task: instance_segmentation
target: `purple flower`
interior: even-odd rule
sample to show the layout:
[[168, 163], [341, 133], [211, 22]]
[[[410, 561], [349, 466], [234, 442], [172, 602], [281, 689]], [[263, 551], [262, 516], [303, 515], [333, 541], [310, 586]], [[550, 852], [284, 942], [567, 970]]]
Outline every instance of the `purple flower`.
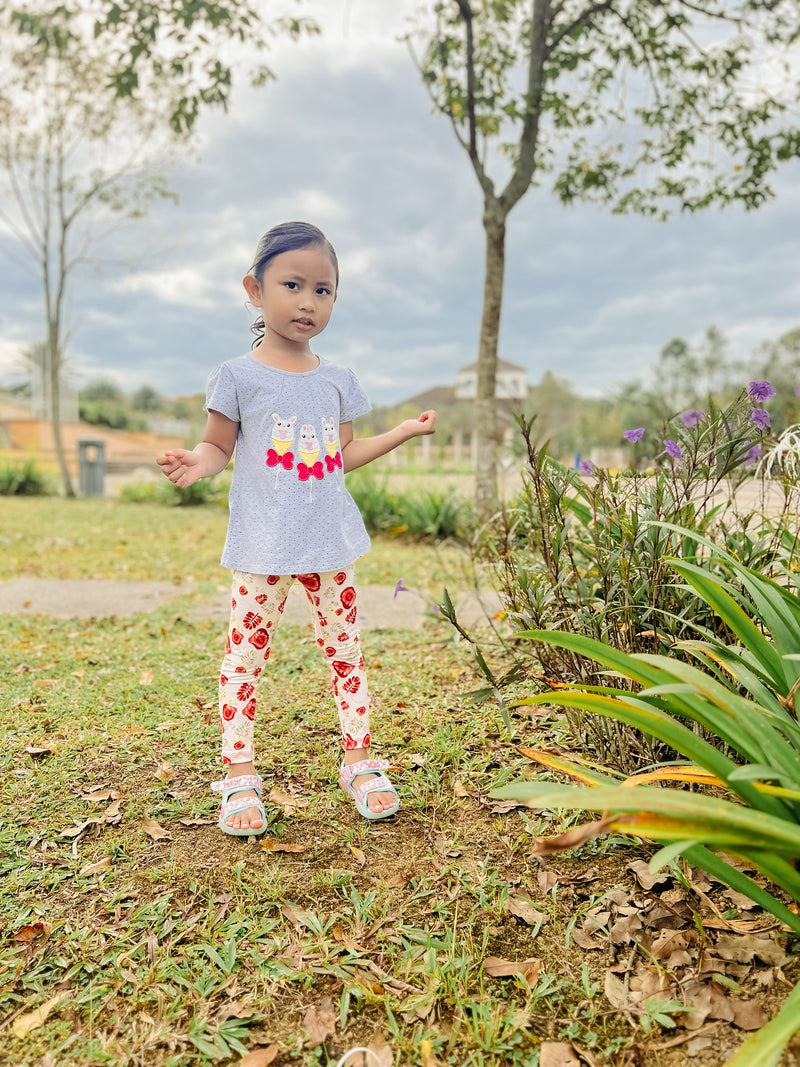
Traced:
[[403, 583], [402, 577], [397, 583], [395, 588], [394, 595], [395, 600], [400, 592], [405, 592], [410, 591]]
[[624, 431], [623, 435], [626, 440], [632, 443], [636, 443], [641, 439], [646, 430], [642, 427]]
[[765, 381], [751, 381], [748, 386], [748, 395], [760, 403], [776, 395], [776, 391], [769, 382]]
[[[759, 459], [762, 454], [762, 450], [760, 444], [754, 444], [743, 457], [743, 462], [746, 467], [754, 464]], [[749, 442], [745, 442], [745, 444], [749, 444]]]
[[590, 460], [581, 460], [578, 464], [577, 471], [583, 475], [591, 475], [595, 473], [596, 467], [594, 463]]
[[752, 421], [762, 430], [768, 430], [771, 424], [769, 415], [766, 410], [758, 408], [754, 408], [751, 417]]
[[800, 396], [800, 383], [796, 386], [794, 391], [796, 396]]
[[681, 414], [680, 417], [686, 427], [691, 428], [697, 426], [706, 417], [705, 412], [695, 409], [691, 409]]
[[664, 450], [667, 454], [676, 459], [680, 459], [683, 456], [679, 445], [674, 441], [667, 438], [664, 442]]

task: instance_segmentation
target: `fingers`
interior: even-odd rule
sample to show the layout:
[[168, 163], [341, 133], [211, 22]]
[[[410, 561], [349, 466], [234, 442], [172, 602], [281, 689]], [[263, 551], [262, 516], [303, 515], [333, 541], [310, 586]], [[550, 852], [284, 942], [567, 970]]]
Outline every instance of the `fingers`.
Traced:
[[427, 410], [420, 415], [417, 422], [424, 424], [424, 433], [434, 433], [437, 418], [437, 414], [435, 410]]

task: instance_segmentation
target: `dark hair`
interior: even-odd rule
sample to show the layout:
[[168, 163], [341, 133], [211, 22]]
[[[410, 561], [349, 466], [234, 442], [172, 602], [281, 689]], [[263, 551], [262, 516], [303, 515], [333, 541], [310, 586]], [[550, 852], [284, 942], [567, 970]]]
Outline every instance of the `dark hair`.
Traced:
[[[320, 229], [309, 223], [297, 221], [275, 225], [260, 238], [249, 274], [260, 284], [265, 269], [274, 258], [286, 252], [311, 247], [319, 247], [328, 252], [335, 270], [337, 288], [339, 280], [338, 260], [334, 248]], [[256, 335], [252, 348], [256, 345], [263, 335], [265, 329], [264, 318], [260, 317], [251, 325], [251, 331]]]

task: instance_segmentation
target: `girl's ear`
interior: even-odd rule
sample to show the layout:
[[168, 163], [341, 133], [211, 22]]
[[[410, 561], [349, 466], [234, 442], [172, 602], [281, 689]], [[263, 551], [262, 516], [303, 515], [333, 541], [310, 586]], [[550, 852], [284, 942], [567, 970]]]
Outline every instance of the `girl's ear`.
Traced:
[[248, 297], [251, 303], [255, 307], [261, 307], [261, 287], [255, 278], [251, 275], [246, 275], [243, 280], [243, 285], [246, 291]]

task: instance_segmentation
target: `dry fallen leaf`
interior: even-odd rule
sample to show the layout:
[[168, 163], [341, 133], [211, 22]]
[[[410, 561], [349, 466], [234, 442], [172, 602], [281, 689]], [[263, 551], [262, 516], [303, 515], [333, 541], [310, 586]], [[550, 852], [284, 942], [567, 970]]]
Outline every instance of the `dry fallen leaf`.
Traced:
[[412, 753], [407, 758], [411, 766], [420, 768], [425, 766], [427, 761], [425, 757], [419, 753]]
[[82, 799], [92, 803], [112, 801], [120, 799], [123, 795], [121, 791], [111, 788], [105, 788], [97, 787], [86, 793], [82, 794]]
[[571, 1044], [567, 1042], [554, 1042], [544, 1041], [540, 1047], [539, 1067], [576, 1067], [581, 1063], [576, 1055]]
[[671, 879], [669, 874], [662, 871], [654, 873], [650, 870], [649, 864], [644, 860], [637, 860], [628, 864], [627, 869], [633, 873], [641, 886], [646, 890], [650, 890], [655, 886], [670, 881]]
[[303, 1024], [308, 1033], [307, 1046], [312, 1047], [320, 1045], [330, 1036], [335, 1035], [335, 1018], [331, 998], [324, 998], [318, 1007], [313, 1005], [308, 1008], [303, 1020]]
[[19, 1038], [23, 1038], [30, 1032], [44, 1023], [52, 1011], [56, 1009], [62, 1002], [68, 998], [69, 994], [65, 992], [61, 992], [43, 1003], [38, 1009], [17, 1018], [12, 1025], [13, 1033]]
[[43, 746], [29, 746], [24, 749], [23, 753], [29, 755], [33, 760], [55, 753], [56, 751], [55, 747], [42, 745]]
[[755, 955], [765, 963], [776, 965], [782, 962], [786, 954], [784, 949], [775, 941], [769, 938], [763, 938], [752, 935], [723, 935], [718, 938], [714, 951], [725, 960], [743, 963], [750, 963]]
[[283, 808], [285, 815], [290, 816], [294, 814], [298, 808], [307, 806], [310, 801], [293, 796], [287, 792], [277, 788], [272, 788], [267, 797], [268, 801]]
[[71, 827], [66, 830], [61, 832], [58, 836], [63, 837], [77, 838], [90, 826], [100, 824], [103, 820], [101, 816], [93, 816], [86, 820], [80, 825], [75, 827]]
[[145, 832], [155, 841], [171, 837], [170, 833], [166, 830], [157, 822], [150, 817], [145, 815], [142, 820], [141, 829]]
[[624, 982], [610, 971], [606, 971], [604, 989], [606, 997], [614, 1008], [624, 1011], [628, 1009], [629, 1003], [629, 998]]
[[98, 861], [84, 866], [79, 872], [79, 876], [88, 876], [98, 873], [111, 866], [111, 856], [107, 855]]
[[155, 668], [149, 668], [142, 672], [139, 679], [140, 684], [146, 686], [152, 684], [155, 676]]
[[183, 724], [179, 721], [170, 721], [168, 722], [164, 722], [156, 725], [155, 729], [160, 732], [169, 730], [180, 727]]
[[456, 779], [454, 786], [454, 796], [461, 798], [466, 798], [471, 796], [470, 791], [460, 779]]
[[278, 1054], [279, 1048], [277, 1044], [272, 1044], [269, 1046], [246, 1054], [239, 1063], [239, 1067], [267, 1067], [271, 1064]]
[[211, 818], [203, 818], [191, 816], [185, 816], [179, 820], [181, 825], [190, 826], [203, 826], [216, 824], [217, 819]]
[[47, 922], [40, 921], [33, 924], [27, 924], [20, 928], [13, 936], [13, 940], [19, 942], [30, 942], [41, 936], [46, 940], [52, 931], [52, 924]]
[[121, 798], [112, 802], [103, 812], [103, 820], [106, 824], [115, 825], [121, 821], [122, 815], [120, 809], [123, 800]]
[[514, 916], [521, 919], [528, 925], [535, 926], [543, 920], [544, 915], [535, 908], [533, 906], [530, 900], [522, 895], [509, 894], [507, 906], [509, 913]]
[[511, 811], [525, 806], [524, 804], [516, 800], [507, 799], [498, 801], [489, 809], [492, 814], [505, 814]]
[[155, 773], [155, 777], [166, 783], [172, 781], [176, 774], [174, 766], [167, 762], [165, 762], [159, 766]]
[[521, 976], [525, 978], [531, 986], [535, 986], [538, 981], [541, 965], [541, 961], [537, 958], [531, 958], [521, 961], [514, 961], [492, 956], [484, 959], [484, 972], [491, 977], [508, 977]]
[[351, 852], [361, 867], [366, 865], [366, 856], [363, 850], [354, 845], [350, 845], [349, 848]]
[[272, 838], [264, 838], [261, 843], [261, 847], [267, 851], [289, 853], [299, 853], [306, 850], [304, 845], [278, 841]]

